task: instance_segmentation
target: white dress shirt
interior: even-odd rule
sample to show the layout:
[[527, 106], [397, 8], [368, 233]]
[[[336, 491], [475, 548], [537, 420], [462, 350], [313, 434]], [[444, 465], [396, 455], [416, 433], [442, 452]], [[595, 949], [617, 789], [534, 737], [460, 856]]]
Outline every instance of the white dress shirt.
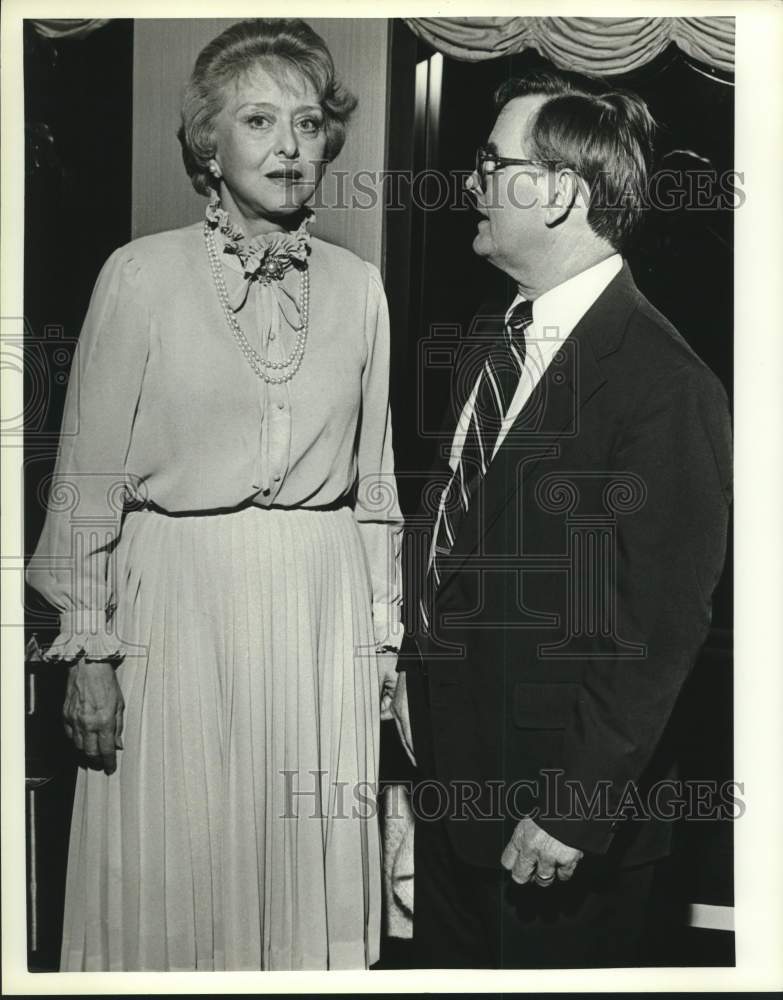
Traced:
[[[525, 331], [526, 354], [524, 367], [512, 401], [502, 423], [493, 452], [493, 458], [559, 349], [585, 314], [622, 268], [622, 257], [618, 254], [614, 254], [551, 289], [533, 301], [533, 321]], [[479, 386], [480, 375], [460, 416], [452, 443], [449, 462], [452, 471], [457, 468], [474, 408]], [[506, 312], [506, 322], [517, 304], [526, 299], [518, 293]], [[437, 524], [433, 533], [429, 560], [431, 565], [434, 545], [438, 533]], [[437, 521], [442, 517], [443, 503], [442, 497]]]

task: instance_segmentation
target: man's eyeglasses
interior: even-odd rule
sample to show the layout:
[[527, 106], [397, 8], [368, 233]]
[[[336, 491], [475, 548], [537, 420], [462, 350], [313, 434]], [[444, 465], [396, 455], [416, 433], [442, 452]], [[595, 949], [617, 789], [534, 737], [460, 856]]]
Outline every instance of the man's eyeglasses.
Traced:
[[494, 151], [480, 146], [476, 151], [475, 164], [475, 171], [482, 193], [486, 192], [486, 179], [489, 175], [493, 174], [499, 169], [508, 165], [537, 165], [549, 168], [550, 164], [545, 161], [534, 159], [524, 159], [505, 157], [501, 156]]

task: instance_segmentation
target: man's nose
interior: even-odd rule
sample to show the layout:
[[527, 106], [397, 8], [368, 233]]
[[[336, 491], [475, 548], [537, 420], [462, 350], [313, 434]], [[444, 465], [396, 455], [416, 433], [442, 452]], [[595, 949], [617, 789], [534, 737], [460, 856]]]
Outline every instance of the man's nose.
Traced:
[[475, 169], [465, 178], [464, 187], [465, 191], [471, 195], [477, 208], [483, 210], [484, 207], [483, 202], [485, 191], [480, 177]]

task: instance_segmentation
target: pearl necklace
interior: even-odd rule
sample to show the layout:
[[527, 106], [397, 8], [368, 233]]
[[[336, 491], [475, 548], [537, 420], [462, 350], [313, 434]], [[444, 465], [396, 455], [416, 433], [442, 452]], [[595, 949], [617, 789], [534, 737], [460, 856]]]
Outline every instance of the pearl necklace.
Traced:
[[[268, 384], [282, 384], [291, 380], [300, 368], [304, 356], [309, 324], [309, 268], [305, 266], [301, 273], [300, 284], [299, 310], [302, 321], [297, 331], [297, 338], [292, 354], [284, 362], [273, 362], [259, 355], [249, 342], [241, 328], [232, 310], [212, 229], [205, 221], [204, 232], [206, 246], [216, 290], [229, 326], [240, 349], [254, 373]], [[267, 373], [267, 369], [277, 371], [289, 370], [280, 376], [274, 376]]]

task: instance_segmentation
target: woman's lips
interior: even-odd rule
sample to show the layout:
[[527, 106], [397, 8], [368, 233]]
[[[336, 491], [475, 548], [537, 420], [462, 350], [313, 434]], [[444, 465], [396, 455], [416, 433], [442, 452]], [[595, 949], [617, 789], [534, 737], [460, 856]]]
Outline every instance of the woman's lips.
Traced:
[[302, 175], [298, 174], [267, 174], [266, 178], [275, 183], [282, 185], [291, 185], [301, 183], [302, 179]]

